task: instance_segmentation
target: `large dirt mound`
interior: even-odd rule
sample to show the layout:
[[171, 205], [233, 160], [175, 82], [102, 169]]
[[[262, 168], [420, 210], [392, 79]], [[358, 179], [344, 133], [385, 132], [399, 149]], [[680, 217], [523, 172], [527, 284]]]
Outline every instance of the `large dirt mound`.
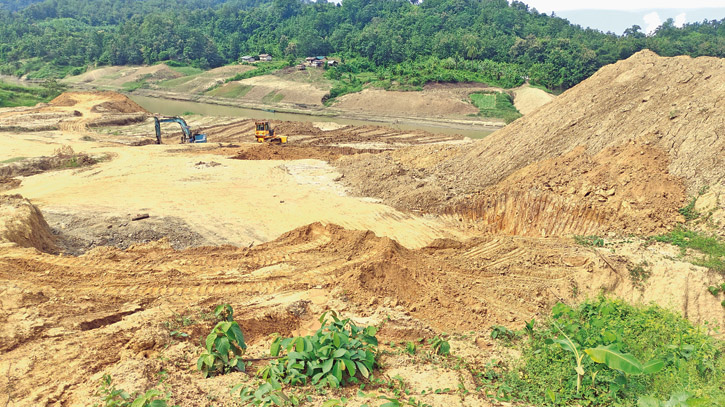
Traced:
[[5, 244], [13, 244], [22, 247], [33, 247], [43, 252], [53, 253], [57, 251], [54, 238], [49, 227], [40, 211], [28, 200], [19, 195], [0, 195], [0, 245]]
[[[471, 146], [447, 147], [445, 152], [433, 152], [443, 158], [436, 165], [420, 167], [418, 157], [431, 154], [430, 148], [413, 148], [374, 156], [348, 157], [341, 160], [339, 167], [352, 187], [362, 194], [380, 197], [398, 208], [450, 212], [451, 208], [485, 218], [480, 213], [480, 196], [511, 192], [514, 185], [520, 193], [547, 194], [546, 202], [561, 201], [553, 206], [544, 205], [548, 223], [559, 217], [550, 214], [570, 206], [602, 212], [602, 229], [617, 229], [654, 231], [675, 221], [683, 196], [682, 188], [673, 176], [681, 178], [690, 195], [702, 186], [722, 184], [725, 177], [725, 129], [725, 116], [722, 101], [725, 94], [725, 60], [707, 57], [693, 59], [689, 57], [662, 58], [649, 51], [642, 51], [628, 59], [603, 68], [593, 76], [527, 116]], [[507, 204], [497, 210], [514, 216], [539, 215], [541, 205], [532, 202], [516, 209]], [[627, 219], [611, 224], [612, 215], [625, 208], [637, 222], [629, 224]], [[589, 195], [579, 194], [584, 186], [583, 174], [589, 174], [587, 181], [593, 185]], [[495, 186], [519, 169], [533, 166], [500, 186]], [[552, 188], [550, 177], [558, 177], [561, 188]], [[510, 193], [503, 201], [515, 202]], [[372, 178], [378, 181], [373, 185], [367, 181]], [[560, 157], [552, 162], [539, 162]]]
[[83, 107], [87, 107], [89, 111], [96, 113], [117, 114], [140, 113], [148, 113], [145, 109], [124, 95], [111, 91], [93, 91], [91, 92], [65, 92], [49, 102], [50, 106], [59, 107], [73, 107], [80, 105]]
[[539, 160], [559, 156], [582, 144], [590, 154], [596, 154], [606, 148], [625, 144], [632, 140], [643, 139], [665, 151], [670, 159], [668, 170], [673, 174], [684, 178], [691, 193], [705, 184], [722, 184], [725, 175], [725, 139], [719, 135], [725, 134], [725, 59], [706, 57], [695, 58], [683, 57], [665, 58], [645, 49], [628, 59], [605, 67], [589, 78], [532, 114], [489, 136], [462, 156], [448, 162], [444, 166], [448, 171], [474, 173], [469, 187], [484, 187], [494, 184], [518, 169]]

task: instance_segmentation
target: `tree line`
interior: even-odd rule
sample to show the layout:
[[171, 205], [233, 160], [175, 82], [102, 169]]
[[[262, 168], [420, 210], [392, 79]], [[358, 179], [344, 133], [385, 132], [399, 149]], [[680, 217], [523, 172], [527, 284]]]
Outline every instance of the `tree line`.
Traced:
[[692, 23], [679, 28], [669, 19], [652, 36], [646, 36], [637, 25], [619, 35], [581, 27], [556, 16], [540, 13], [520, 1], [492, 0], [426, 0], [420, 3], [403, 0], [343, 0], [338, 4], [325, 1], [270, 0], [9, 0], [0, 9], [0, 73], [21, 75], [34, 71], [38, 77], [80, 72], [88, 65], [150, 64], [170, 60], [207, 68], [235, 62], [243, 55], [265, 53], [291, 61], [303, 56], [331, 54], [369, 66], [371, 70], [404, 70], [440, 59], [467, 69], [494, 66], [529, 77], [532, 82], [551, 88], [566, 89], [588, 77], [602, 66], [627, 57], [647, 47], [661, 55], [725, 56], [725, 19]]

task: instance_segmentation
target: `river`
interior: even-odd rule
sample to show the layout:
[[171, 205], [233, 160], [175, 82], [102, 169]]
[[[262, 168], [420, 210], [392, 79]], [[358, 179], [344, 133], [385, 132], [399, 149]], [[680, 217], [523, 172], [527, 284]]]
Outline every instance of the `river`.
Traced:
[[310, 122], [331, 122], [343, 125], [353, 125], [362, 126], [369, 125], [386, 126], [398, 130], [423, 130], [431, 133], [444, 134], [459, 134], [467, 137], [479, 139], [491, 134], [495, 130], [481, 125], [481, 129], [476, 129], [471, 126], [464, 128], [457, 128], [453, 126], [439, 126], [412, 122], [400, 123], [395, 123], [359, 120], [336, 117], [311, 115], [294, 113], [284, 113], [251, 109], [200, 102], [174, 100], [129, 94], [131, 99], [149, 111], [171, 116], [180, 116], [190, 112], [211, 116], [219, 116], [287, 121]]

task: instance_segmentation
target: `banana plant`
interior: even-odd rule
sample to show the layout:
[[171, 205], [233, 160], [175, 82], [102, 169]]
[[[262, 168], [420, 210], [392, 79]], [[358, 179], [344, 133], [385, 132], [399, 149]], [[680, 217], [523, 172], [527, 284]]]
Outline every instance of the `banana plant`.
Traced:
[[579, 393], [581, 384], [581, 379], [585, 373], [582, 361], [587, 354], [591, 360], [596, 363], [604, 364], [608, 367], [630, 375], [652, 374], [658, 372], [664, 368], [664, 361], [656, 359], [651, 360], [643, 364], [630, 354], [620, 352], [615, 344], [606, 345], [600, 345], [594, 348], [588, 348], [581, 352], [577, 343], [571, 340], [567, 334], [554, 322], [555, 327], [561, 332], [565, 339], [548, 339], [547, 343], [560, 345], [563, 349], [573, 353], [576, 361], [576, 365], [575, 370], [577, 374], [577, 393]]

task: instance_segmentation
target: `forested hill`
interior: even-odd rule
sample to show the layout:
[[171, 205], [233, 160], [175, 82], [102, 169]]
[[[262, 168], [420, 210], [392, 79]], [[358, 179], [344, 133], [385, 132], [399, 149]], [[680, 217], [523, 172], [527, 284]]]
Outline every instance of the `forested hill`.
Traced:
[[337, 55], [370, 72], [392, 72], [439, 64], [465, 71], [496, 68], [499, 79], [529, 76], [533, 82], [552, 88], [567, 88], [581, 81], [602, 66], [627, 57], [646, 47], [662, 55], [725, 56], [725, 20], [690, 24], [677, 29], [670, 19], [652, 36], [646, 37], [636, 25], [620, 36], [582, 28], [560, 18], [539, 13], [520, 2], [509, 3], [505, 0], [426, 0], [418, 5], [406, 0], [343, 0], [340, 4], [291, 0], [44, 0], [4, 0], [0, 5], [0, 73], [21, 75], [33, 71], [37, 77], [77, 73], [90, 64], [151, 64], [159, 61], [172, 60], [207, 68], [237, 61], [242, 55], [268, 53], [279, 59], [292, 59], [312, 55]]

